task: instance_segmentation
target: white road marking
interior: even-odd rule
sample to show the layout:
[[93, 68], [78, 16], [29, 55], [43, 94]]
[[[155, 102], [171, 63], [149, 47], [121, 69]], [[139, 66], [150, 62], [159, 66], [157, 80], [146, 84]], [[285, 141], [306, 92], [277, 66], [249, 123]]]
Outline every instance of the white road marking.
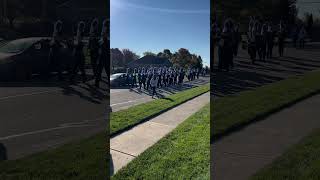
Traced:
[[90, 123], [99, 122], [103, 122], [105, 119], [105, 117], [101, 117], [93, 120], [87, 120], [79, 122], [64, 123], [64, 124], [59, 125], [59, 127], [64, 126], [62, 127], [69, 126], [78, 125], [82, 125]]
[[11, 139], [25, 136], [38, 134], [52, 131], [64, 129], [71, 128], [76, 128], [89, 127], [98, 126], [96, 125], [91, 125], [88, 124], [84, 125], [76, 125], [62, 126], [51, 128], [39, 130], [23, 133], [12, 135], [4, 137], [0, 137], [0, 141], [7, 140]]
[[28, 96], [37, 95], [50, 93], [55, 92], [62, 91], [60, 90], [51, 90], [49, 91], [44, 91], [31, 93], [23, 94], [15, 95], [11, 96], [1, 97], [0, 100], [5, 100], [13, 98], [23, 97]]

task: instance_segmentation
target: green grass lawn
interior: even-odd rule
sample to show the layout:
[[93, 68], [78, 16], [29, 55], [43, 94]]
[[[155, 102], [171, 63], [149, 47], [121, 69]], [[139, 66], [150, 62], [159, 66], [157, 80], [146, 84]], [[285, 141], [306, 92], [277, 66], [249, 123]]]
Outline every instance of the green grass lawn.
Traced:
[[157, 143], [148, 149], [113, 176], [112, 179], [180, 179], [210, 179], [209, 166], [210, 168], [210, 106], [209, 104], [182, 123], [174, 130], [170, 134], [163, 138]]
[[282, 180], [286, 179], [291, 180], [320, 180], [320, 129], [313, 133], [309, 136], [305, 138], [299, 143], [291, 148], [285, 153], [271, 164], [267, 166], [261, 170], [255, 175], [250, 179], [255, 180]]
[[109, 176], [108, 166], [109, 166], [107, 158], [109, 158], [108, 154], [106, 133], [102, 133], [93, 137], [74, 143], [65, 145], [56, 149], [33, 155], [20, 159], [21, 160], [5, 161], [0, 163], [0, 179], [3, 180], [76, 180], [105, 179]]
[[207, 84], [180, 92], [169, 96], [165, 98], [159, 99], [146, 103], [132, 107], [131, 108], [112, 113], [111, 114], [110, 129], [112, 135], [127, 128], [138, 124], [144, 121], [145, 119], [163, 112], [164, 111], [174, 107], [183, 103], [193, 98], [210, 91], [210, 86]]
[[275, 112], [298, 101], [320, 92], [320, 71], [314, 71], [301, 76], [297, 76], [261, 87], [254, 90], [240, 93], [234, 96], [225, 97], [217, 99], [213, 102], [214, 106], [212, 118], [211, 120], [214, 128], [211, 132], [211, 136], [213, 140], [236, 130], [244, 126], [257, 120], [260, 120], [274, 112]]

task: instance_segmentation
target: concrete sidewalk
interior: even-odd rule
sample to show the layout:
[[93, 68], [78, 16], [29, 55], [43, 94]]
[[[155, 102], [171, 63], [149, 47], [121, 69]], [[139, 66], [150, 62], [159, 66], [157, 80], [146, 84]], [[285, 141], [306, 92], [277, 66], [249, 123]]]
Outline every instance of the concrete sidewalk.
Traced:
[[310, 98], [270, 116], [264, 120], [254, 123], [241, 130], [223, 138], [211, 145], [211, 156], [213, 160], [213, 164], [211, 166], [211, 172], [213, 179], [224, 180], [243, 180], [247, 179], [262, 168], [273, 161], [284, 153], [288, 148], [297, 143], [304, 137], [308, 135], [315, 129], [320, 128], [320, 113], [319, 109], [320, 105], [320, 95], [317, 95]]
[[198, 97], [168, 111], [156, 117], [125, 132], [117, 136], [110, 139], [110, 149], [111, 159], [110, 163], [111, 175], [115, 174], [118, 170], [125, 166], [132, 160], [161, 139], [169, 133], [189, 117], [198, 111], [203, 107], [210, 102], [210, 93], [208, 92]]

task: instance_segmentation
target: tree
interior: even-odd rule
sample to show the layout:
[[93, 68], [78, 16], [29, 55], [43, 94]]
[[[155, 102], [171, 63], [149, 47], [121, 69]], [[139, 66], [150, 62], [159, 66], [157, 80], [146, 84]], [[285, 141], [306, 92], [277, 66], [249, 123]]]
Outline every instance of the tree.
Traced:
[[147, 51], [142, 54], [145, 56], [158, 56], [154, 53], [149, 51]]
[[172, 54], [170, 50], [168, 49], [164, 49], [164, 51], [163, 52], [159, 52], [157, 55], [157, 57], [165, 58], [169, 60], [171, 60], [172, 56]]
[[164, 58], [164, 54], [161, 52], [160, 52], [155, 56], [159, 57]]
[[128, 49], [123, 49], [122, 51], [124, 59], [124, 61], [125, 65], [126, 65], [131, 62], [140, 58], [137, 54]]
[[192, 57], [188, 49], [182, 48], [180, 48], [174, 55], [172, 59], [172, 63], [178, 66], [187, 68], [189, 65], [188, 61], [189, 62], [190, 62]]
[[125, 65], [124, 56], [122, 52], [122, 51], [117, 48], [112, 48], [111, 51], [111, 60], [112, 68], [114, 69], [116, 67], [124, 67]]
[[171, 60], [173, 55], [169, 49], [164, 49], [163, 54], [164, 58]]
[[188, 49], [182, 48], [179, 49], [179, 50], [172, 55], [171, 61], [173, 64], [173, 65], [186, 68], [191, 67], [198, 68], [202, 68], [203, 66], [203, 62], [201, 56], [199, 56], [195, 54], [191, 54]]
[[201, 56], [199, 55], [197, 58], [197, 62], [196, 67], [198, 68], [202, 68], [203, 66], [203, 61]]
[[165, 57], [169, 59], [169, 61], [172, 57], [172, 54], [170, 50], [168, 49], [164, 49], [163, 53]]

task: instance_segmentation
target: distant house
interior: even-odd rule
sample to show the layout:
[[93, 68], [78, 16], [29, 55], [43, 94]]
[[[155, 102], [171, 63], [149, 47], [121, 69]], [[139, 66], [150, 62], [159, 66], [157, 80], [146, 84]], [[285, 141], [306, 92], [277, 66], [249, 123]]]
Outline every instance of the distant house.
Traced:
[[147, 67], [151, 67], [149, 66], [156, 67], [165, 66], [169, 67], [173, 65], [172, 64], [169, 60], [169, 59], [158, 57], [150, 55], [147, 55], [137, 60], [130, 62], [128, 65], [129, 68]]

